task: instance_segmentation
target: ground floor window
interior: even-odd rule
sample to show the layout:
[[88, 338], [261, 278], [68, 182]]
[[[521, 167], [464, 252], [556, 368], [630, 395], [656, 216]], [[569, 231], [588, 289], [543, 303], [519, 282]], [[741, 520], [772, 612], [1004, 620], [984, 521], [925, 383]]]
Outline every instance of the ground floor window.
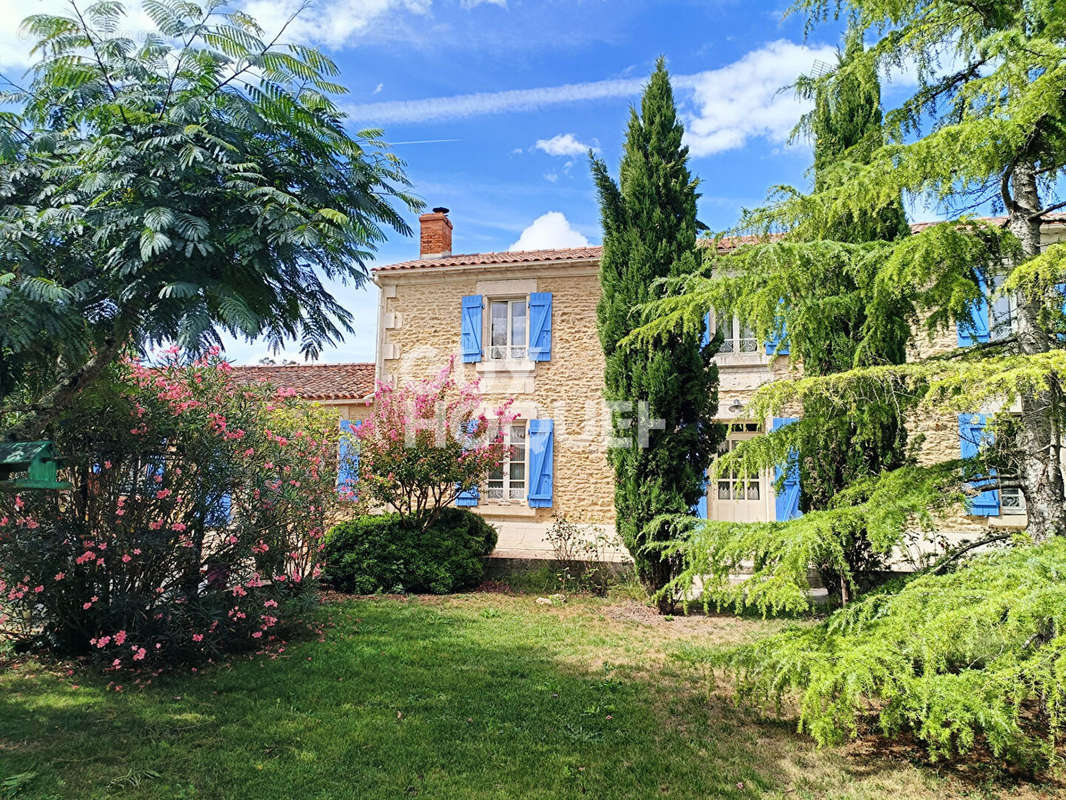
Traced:
[[526, 474], [527, 470], [526, 425], [525, 421], [515, 421], [504, 430], [505, 458], [500, 467], [490, 472], [488, 477], [487, 496], [489, 500], [526, 500]]
[[[717, 484], [717, 498], [721, 500], [744, 501], [758, 501], [762, 499], [761, 477], [757, 471], [749, 472], [741, 472], [731, 470], [719, 477]], [[729, 426], [730, 430], [726, 438], [719, 447], [719, 455], [724, 455], [732, 451], [742, 441], [753, 438], [762, 431], [757, 423], [734, 423]]]

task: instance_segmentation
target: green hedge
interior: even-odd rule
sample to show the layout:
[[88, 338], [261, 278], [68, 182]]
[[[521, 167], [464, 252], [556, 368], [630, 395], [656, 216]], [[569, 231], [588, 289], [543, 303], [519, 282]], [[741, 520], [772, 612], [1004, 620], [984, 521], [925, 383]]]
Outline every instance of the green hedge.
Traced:
[[403, 524], [397, 514], [388, 514], [364, 516], [336, 525], [326, 537], [324, 577], [327, 583], [339, 591], [366, 594], [379, 592], [444, 594], [475, 587], [481, 582], [484, 565], [483, 560], [495, 547], [497, 536], [495, 529], [478, 515], [463, 509], [447, 508], [429, 530], [422, 532]]

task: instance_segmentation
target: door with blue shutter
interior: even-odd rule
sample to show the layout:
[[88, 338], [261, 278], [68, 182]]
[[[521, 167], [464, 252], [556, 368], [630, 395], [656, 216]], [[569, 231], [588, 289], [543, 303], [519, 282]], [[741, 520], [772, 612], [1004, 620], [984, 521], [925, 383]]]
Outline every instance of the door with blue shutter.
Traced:
[[[982, 414], [959, 414], [958, 418], [960, 453], [963, 459], [978, 458], [982, 445], [992, 442], [991, 435], [986, 429], [988, 416]], [[999, 516], [1000, 510], [999, 489], [988, 489], [967, 500], [967, 511], [974, 516]], [[991, 471], [990, 476], [995, 477], [995, 471]], [[974, 486], [979, 487], [981, 482], [977, 481]]]
[[482, 319], [483, 299], [480, 295], [462, 296], [461, 307], [461, 339], [462, 359], [463, 363], [476, 363], [482, 361], [482, 341], [483, 323]]
[[[473, 507], [478, 505], [479, 501], [479, 487], [473, 486], [468, 489], [457, 494], [455, 504], [460, 507]], [[466, 422], [466, 434], [468, 441], [464, 443], [464, 449], [472, 449], [472, 441], [469, 439], [476, 434], [479, 423], [477, 419]]]
[[554, 442], [553, 419], [530, 419], [528, 428], [529, 476], [528, 506], [535, 508], [550, 508], [553, 504]]
[[[791, 450], [786, 464], [775, 467], [775, 481], [780, 482], [784, 474], [784, 480], [780, 490], [776, 495], [775, 502], [776, 520], [784, 521], [796, 518], [802, 515], [800, 508], [800, 473], [798, 459], [798, 452]], [[773, 418], [771, 430], [775, 431], [785, 426], [796, 422], [798, 418]]]
[[[338, 452], [338, 468], [337, 489], [339, 494], [346, 499], [357, 500], [357, 485], [359, 474], [359, 450], [355, 440], [353, 423], [348, 420], [340, 420], [340, 428], [341, 434]], [[362, 422], [356, 420], [355, 427], [359, 426]]]
[[551, 360], [552, 329], [552, 294], [548, 292], [534, 292], [529, 295], [529, 317], [530, 321], [529, 342], [529, 356], [532, 361], [538, 362]]
[[978, 343], [988, 343], [991, 337], [990, 324], [990, 308], [988, 300], [988, 287], [983, 277], [978, 275], [978, 286], [982, 296], [970, 304], [971, 321], [960, 321], [956, 323], [957, 333], [957, 343], [959, 347], [971, 346]]

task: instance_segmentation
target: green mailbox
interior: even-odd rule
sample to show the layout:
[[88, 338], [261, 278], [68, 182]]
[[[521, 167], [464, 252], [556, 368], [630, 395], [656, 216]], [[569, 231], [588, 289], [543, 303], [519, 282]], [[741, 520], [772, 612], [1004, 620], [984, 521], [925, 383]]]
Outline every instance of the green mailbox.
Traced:
[[44, 440], [27, 442], [0, 442], [0, 489], [30, 489], [59, 490], [71, 488], [71, 483], [57, 480], [58, 463], [51, 441]]

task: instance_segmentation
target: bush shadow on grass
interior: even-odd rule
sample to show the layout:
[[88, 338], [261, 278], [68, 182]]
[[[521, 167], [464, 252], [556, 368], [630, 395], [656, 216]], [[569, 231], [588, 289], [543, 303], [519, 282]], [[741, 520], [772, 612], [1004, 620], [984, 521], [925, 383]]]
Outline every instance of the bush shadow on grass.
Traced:
[[[784, 788], [794, 763], [819, 757], [781, 722], [761, 722], [701, 693], [701, 684], [659, 665], [602, 664], [593, 669], [570, 647], [618, 654], [616, 637], [635, 633], [595, 629], [588, 615], [568, 609], [534, 611], [533, 599], [445, 604], [415, 599], [353, 600], [327, 609], [335, 624], [322, 641], [294, 644], [277, 659], [240, 659], [196, 676], [169, 675], [147, 689], [121, 694], [106, 691], [107, 677], [77, 676], [86, 688], [75, 690], [51, 674], [2, 678], [0, 700], [0, 775], [37, 770], [30, 796], [109, 797], [152, 798], [198, 797], [315, 798], [530, 798], [593, 797], [750, 798]], [[847, 779], [845, 764], [825, 780]]]

